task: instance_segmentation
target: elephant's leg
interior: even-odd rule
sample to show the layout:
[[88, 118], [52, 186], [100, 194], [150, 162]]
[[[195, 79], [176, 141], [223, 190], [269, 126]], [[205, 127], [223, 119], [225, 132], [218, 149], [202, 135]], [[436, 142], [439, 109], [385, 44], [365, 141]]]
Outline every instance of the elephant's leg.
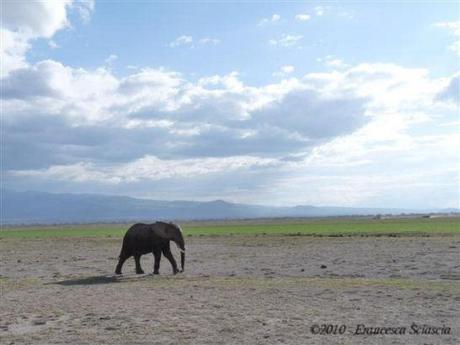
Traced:
[[154, 252], [153, 250], [154, 260], [154, 267], [153, 274], [159, 274], [159, 270], [161, 258], [161, 251], [159, 250], [155, 250]]
[[140, 259], [141, 255], [136, 255], [134, 256], [136, 268], [136, 274], [144, 274], [144, 272], [141, 267], [140, 263]]
[[163, 253], [165, 257], [169, 260], [172, 266], [173, 272], [173, 274], [177, 274], [179, 271], [177, 267], [176, 261], [175, 260], [170, 250], [169, 246], [168, 246], [164, 248], [163, 249]]
[[127, 260], [128, 256], [122, 255], [120, 255], [118, 263], [116, 267], [115, 274], [122, 274], [122, 267], [125, 261]]

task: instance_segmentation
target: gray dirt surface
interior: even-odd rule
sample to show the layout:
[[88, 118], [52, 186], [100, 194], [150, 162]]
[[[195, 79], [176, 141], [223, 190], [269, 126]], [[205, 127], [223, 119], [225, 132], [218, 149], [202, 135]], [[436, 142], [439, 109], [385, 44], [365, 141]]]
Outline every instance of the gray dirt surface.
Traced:
[[[460, 236], [391, 238], [385, 237], [327, 238], [280, 236], [187, 237], [186, 272], [173, 277], [170, 263], [163, 257], [159, 276], [134, 274], [134, 262], [132, 258], [125, 263], [122, 276], [113, 275], [122, 239], [99, 238], [83, 239], [0, 239], [0, 344], [230, 344], [460, 344]], [[352, 335], [359, 324], [375, 327], [406, 327], [405, 335]], [[427, 335], [409, 334], [412, 323], [421, 326], [451, 327], [450, 334]], [[345, 325], [347, 329], [343, 335], [313, 334], [311, 327], [324, 324]], [[144, 255], [142, 261], [143, 271], [152, 272], [153, 255]]]

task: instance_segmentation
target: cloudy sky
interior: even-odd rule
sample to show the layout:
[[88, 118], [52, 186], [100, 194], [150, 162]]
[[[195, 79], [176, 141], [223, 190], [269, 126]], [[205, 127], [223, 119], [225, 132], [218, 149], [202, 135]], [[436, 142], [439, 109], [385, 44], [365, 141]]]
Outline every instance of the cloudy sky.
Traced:
[[459, 113], [460, 55], [459, 5], [454, 3], [339, 3], [203, 3], [56, 1], [31, 2], [2, 0], [1, 50], [3, 189], [61, 192], [119, 194], [145, 198], [201, 200], [223, 199], [236, 202], [278, 205], [296, 204], [386, 207], [460, 207], [460, 117]]

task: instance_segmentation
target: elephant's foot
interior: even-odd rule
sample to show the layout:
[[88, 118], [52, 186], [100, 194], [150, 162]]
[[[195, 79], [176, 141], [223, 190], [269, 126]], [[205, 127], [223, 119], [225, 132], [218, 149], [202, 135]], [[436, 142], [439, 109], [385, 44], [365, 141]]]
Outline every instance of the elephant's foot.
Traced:
[[174, 269], [173, 272], [174, 276], [175, 275], [180, 272], [178, 269]]
[[136, 270], [136, 274], [144, 274], [144, 271], [142, 270]]
[[154, 271], [153, 274], [155, 275], [159, 275], [159, 271]]
[[115, 273], [117, 275], [121, 275], [122, 274], [121, 270], [116, 270]]

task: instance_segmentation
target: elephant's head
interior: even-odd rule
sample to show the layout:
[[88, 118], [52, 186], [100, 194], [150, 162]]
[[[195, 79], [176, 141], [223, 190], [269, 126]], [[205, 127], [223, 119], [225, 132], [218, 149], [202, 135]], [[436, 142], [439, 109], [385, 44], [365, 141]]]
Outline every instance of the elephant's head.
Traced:
[[175, 242], [177, 246], [181, 253], [181, 271], [184, 272], [185, 258], [185, 244], [183, 235], [182, 230], [179, 225], [172, 223], [157, 222], [155, 225], [155, 232], [161, 237]]

